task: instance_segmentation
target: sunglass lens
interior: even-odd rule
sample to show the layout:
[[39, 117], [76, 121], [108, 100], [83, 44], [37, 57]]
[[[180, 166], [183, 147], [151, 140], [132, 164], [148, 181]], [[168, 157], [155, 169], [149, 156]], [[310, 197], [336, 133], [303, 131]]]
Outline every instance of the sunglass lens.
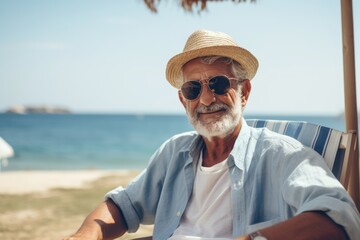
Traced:
[[201, 91], [201, 87], [202, 87], [200, 82], [198, 81], [188, 81], [183, 84], [181, 88], [181, 91], [184, 97], [189, 100], [193, 100], [197, 98], [199, 95]]
[[215, 94], [220, 95], [224, 94], [228, 92], [230, 88], [230, 82], [228, 78], [224, 76], [215, 76], [209, 80], [209, 87]]

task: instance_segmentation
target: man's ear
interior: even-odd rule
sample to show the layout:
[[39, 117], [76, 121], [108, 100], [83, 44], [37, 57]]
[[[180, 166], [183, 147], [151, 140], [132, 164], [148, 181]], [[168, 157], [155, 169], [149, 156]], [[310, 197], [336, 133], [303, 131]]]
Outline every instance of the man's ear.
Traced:
[[246, 106], [251, 90], [251, 84], [249, 80], [247, 78], [242, 84], [242, 91], [241, 104], [243, 108]]
[[185, 109], [186, 111], [186, 103], [183, 95], [182, 94], [181, 90], [178, 90], [178, 95], [180, 102], [181, 102]]

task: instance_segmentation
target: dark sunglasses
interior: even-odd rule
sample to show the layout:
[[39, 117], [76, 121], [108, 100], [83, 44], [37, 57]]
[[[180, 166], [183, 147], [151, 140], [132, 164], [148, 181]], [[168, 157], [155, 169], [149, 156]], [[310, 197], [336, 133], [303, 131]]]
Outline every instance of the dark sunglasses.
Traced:
[[204, 85], [206, 84], [211, 91], [215, 94], [218, 95], [222, 95], [226, 93], [230, 90], [231, 86], [231, 84], [230, 80], [239, 80], [236, 78], [229, 78], [226, 76], [221, 75], [219, 76], [215, 76], [211, 78], [204, 82], [203, 82], [199, 80], [193, 80], [185, 82], [181, 87], [181, 91], [183, 96], [188, 100], [196, 100], [201, 94], [203, 86]]

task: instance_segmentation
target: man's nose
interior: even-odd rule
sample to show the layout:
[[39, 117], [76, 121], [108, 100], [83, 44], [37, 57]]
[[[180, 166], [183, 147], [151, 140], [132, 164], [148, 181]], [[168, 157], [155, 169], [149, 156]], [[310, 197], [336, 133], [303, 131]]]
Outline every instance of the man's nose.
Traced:
[[199, 97], [199, 99], [200, 103], [206, 106], [208, 106], [215, 102], [216, 101], [215, 94], [209, 88], [207, 84], [203, 84], [202, 87], [203, 88], [201, 93]]

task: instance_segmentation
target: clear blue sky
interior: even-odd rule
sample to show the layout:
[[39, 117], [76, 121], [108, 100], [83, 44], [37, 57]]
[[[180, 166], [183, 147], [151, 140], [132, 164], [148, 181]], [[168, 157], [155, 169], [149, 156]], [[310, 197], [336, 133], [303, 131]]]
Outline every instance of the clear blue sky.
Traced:
[[[165, 67], [169, 58], [181, 51], [189, 34], [198, 29], [207, 29], [226, 32], [235, 38], [240, 45], [248, 49], [258, 58], [260, 65], [257, 75], [252, 81], [253, 89], [247, 109], [247, 113], [278, 114], [340, 114], [344, 108], [340, 0], [307, 0], [303, 1], [269, 0], [258, 0], [256, 4], [250, 3], [235, 4], [231, 2], [213, 3], [209, 4], [207, 11], [200, 14], [189, 14], [179, 7], [177, 1], [161, 0], [158, 14], [152, 14], [141, 0], [126, 1], [112, 0], [107, 1], [79, 0], [46, 1], [34, 0], [0, 0], [0, 112], [16, 104], [65, 106], [76, 112], [184, 113], [177, 97], [177, 91], [165, 79]], [[354, 0], [355, 42], [358, 74], [360, 67], [359, 52], [360, 2]]]

